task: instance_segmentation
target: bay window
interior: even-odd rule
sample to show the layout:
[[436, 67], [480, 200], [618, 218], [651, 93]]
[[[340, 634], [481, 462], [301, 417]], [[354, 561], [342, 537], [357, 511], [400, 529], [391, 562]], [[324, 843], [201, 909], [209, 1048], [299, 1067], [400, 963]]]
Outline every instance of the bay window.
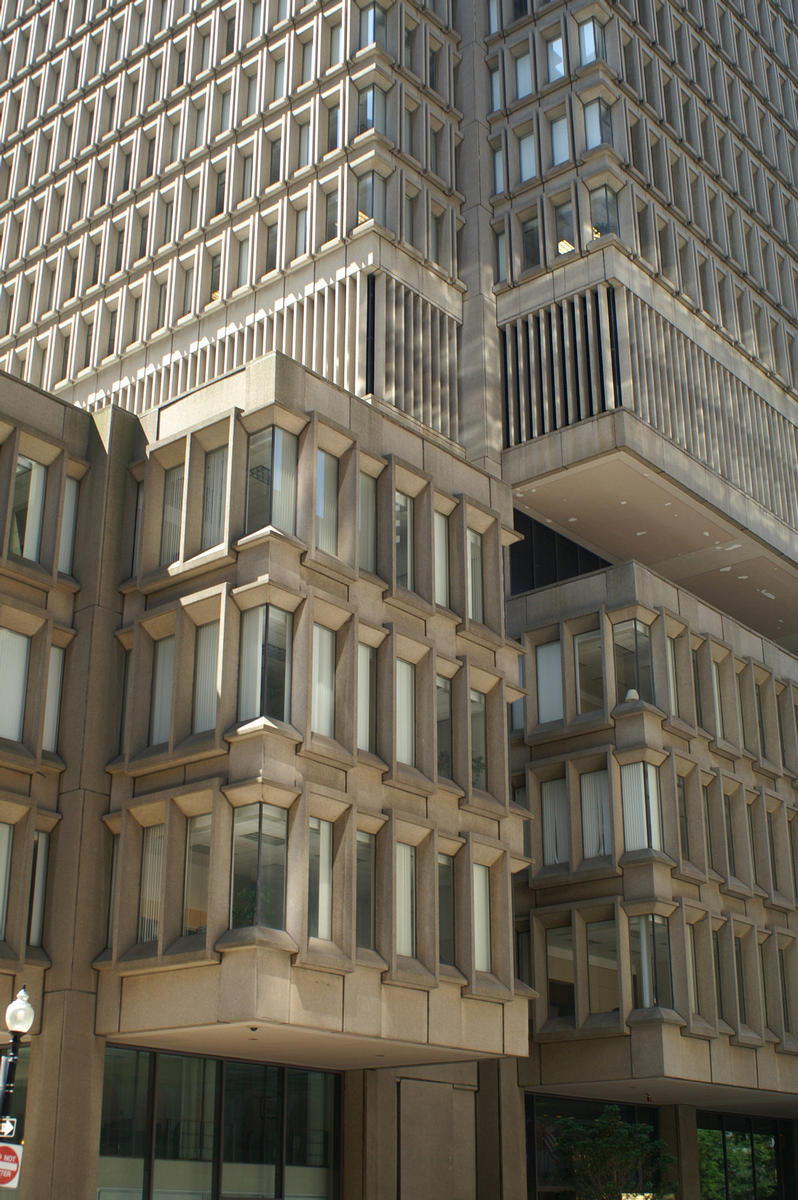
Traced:
[[358, 92], [358, 134], [374, 129], [381, 134], [386, 132], [386, 94], [382, 89], [372, 84]]
[[336, 636], [335, 631], [319, 624], [313, 624], [313, 667], [311, 709], [311, 731], [332, 738], [335, 734], [335, 678]]
[[183, 935], [204, 933], [207, 926], [211, 837], [211, 814], [207, 813], [188, 818], [186, 824], [186, 852], [183, 909]]
[[618, 205], [616, 192], [606, 185], [590, 191], [590, 206], [592, 235], [594, 239], [619, 233]]
[[27, 691], [27, 681], [31, 639], [17, 632], [4, 628], [0, 628], [0, 678], [4, 682], [0, 694], [0, 736], [11, 741], [20, 742], [22, 738]]
[[650, 1008], [655, 1006], [671, 1008], [673, 1003], [671, 975], [669, 929], [666, 917], [654, 914], [643, 914], [631, 918], [629, 932], [632, 978], [633, 1004], [635, 1008]]
[[611, 109], [608, 103], [600, 97], [586, 104], [584, 109], [585, 129], [585, 143], [588, 150], [604, 145], [612, 145], [612, 132]]
[[9, 553], [33, 561], [38, 561], [39, 557], [43, 518], [47, 471], [47, 467], [21, 454], [17, 456], [11, 508]]
[[580, 60], [582, 66], [588, 65], [598, 60], [605, 58], [605, 33], [604, 28], [594, 16], [585, 21], [578, 24], [579, 36]]
[[569, 860], [568, 813], [567, 785], [565, 778], [542, 781], [540, 786], [542, 818], [543, 856], [544, 865], [567, 864]]
[[161, 900], [165, 827], [163, 823], [144, 827], [142, 832], [138, 924], [138, 943], [158, 941], [161, 918]]
[[583, 852], [585, 858], [603, 857], [612, 854], [612, 843], [608, 773], [606, 769], [584, 773], [580, 776]]
[[376, 3], [372, 3], [360, 9], [360, 48], [362, 49], [374, 43], [384, 49], [386, 41], [387, 15], [386, 10]]
[[241, 620], [241, 643], [239, 689], [239, 719], [244, 722], [261, 716], [284, 721], [290, 721], [291, 696], [293, 614], [272, 605], [261, 605], [243, 612]]
[[648, 848], [662, 850], [662, 826], [659, 769], [650, 763], [637, 762], [621, 765], [621, 778], [625, 849], [629, 851]]
[[217, 699], [217, 675], [219, 632], [219, 620], [200, 625], [196, 630], [195, 646], [192, 727], [192, 734], [215, 729], [216, 723]]
[[296, 436], [274, 425], [249, 435], [248, 441], [246, 515], [245, 527], [247, 534], [270, 525], [286, 533], [296, 534], [297, 465], [298, 445]]
[[332, 940], [333, 882], [333, 822], [312, 816], [309, 821], [308, 900], [308, 936], [326, 940]]
[[230, 924], [232, 928], [260, 926], [278, 930], [284, 929], [287, 838], [287, 810], [267, 803], [256, 803], [235, 809], [233, 828], [233, 870]]

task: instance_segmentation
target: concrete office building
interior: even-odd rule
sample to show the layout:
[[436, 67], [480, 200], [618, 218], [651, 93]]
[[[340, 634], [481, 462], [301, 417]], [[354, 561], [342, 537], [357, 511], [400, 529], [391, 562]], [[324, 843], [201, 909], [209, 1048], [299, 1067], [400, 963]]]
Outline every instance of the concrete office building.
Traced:
[[274, 1197], [571, 1196], [556, 1153], [557, 1119], [615, 1102], [669, 1141], [683, 1198], [785, 1200], [796, 1190], [798, 641], [798, 139], [798, 9], [762, 0], [429, 3], [5, 2], [0, 13], [0, 297], [3, 723], [0, 766], [6, 907], [0, 971], [8, 997], [24, 980], [37, 1008], [26, 1087], [23, 1195]]

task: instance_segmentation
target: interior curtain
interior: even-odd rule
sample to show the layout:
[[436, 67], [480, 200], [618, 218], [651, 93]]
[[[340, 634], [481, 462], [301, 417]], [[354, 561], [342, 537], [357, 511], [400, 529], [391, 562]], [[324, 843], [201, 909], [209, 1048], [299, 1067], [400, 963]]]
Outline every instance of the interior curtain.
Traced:
[[543, 820], [543, 857], [545, 865], [567, 863], [569, 859], [568, 834], [568, 817], [566, 783], [566, 779], [555, 779], [542, 782], [541, 787], [542, 816]]
[[193, 733], [214, 729], [216, 724], [217, 696], [217, 677], [219, 621], [213, 621], [198, 627], [196, 631], [194, 693]]
[[142, 849], [138, 937], [139, 942], [149, 942], [158, 939], [161, 905], [161, 888], [165, 826], [161, 824], [147, 827], [142, 831]]
[[589, 858], [603, 856], [611, 852], [608, 778], [606, 769], [582, 774], [580, 780], [583, 835], [583, 851], [585, 858]]
[[227, 447], [223, 446], [207, 453], [205, 457], [202, 524], [201, 537], [201, 549], [205, 550], [220, 543], [223, 537], [227, 464]]

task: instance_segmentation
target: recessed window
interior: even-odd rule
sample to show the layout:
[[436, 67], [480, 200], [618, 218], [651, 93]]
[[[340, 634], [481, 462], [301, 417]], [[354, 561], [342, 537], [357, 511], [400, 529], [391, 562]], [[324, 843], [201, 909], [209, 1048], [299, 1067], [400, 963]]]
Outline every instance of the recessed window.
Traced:
[[592, 149], [602, 145], [612, 145], [612, 130], [611, 107], [605, 100], [598, 98], [585, 105], [584, 110], [586, 142], [586, 149]]
[[451, 966], [455, 966], [455, 905], [454, 888], [455, 884], [454, 865], [454, 855], [438, 853], [438, 933], [439, 959], [440, 963]]
[[313, 629], [313, 667], [311, 709], [311, 731], [332, 738], [335, 734], [335, 670], [336, 640], [335, 631], [315, 623]]
[[505, 229], [494, 230], [496, 273], [496, 278], [497, 282], [504, 282], [507, 278], [507, 257], [506, 234]]
[[436, 679], [436, 720], [437, 742], [437, 770], [439, 775], [449, 780], [453, 777], [452, 709], [451, 680], [446, 677], [438, 675]]
[[376, 4], [370, 4], [360, 10], [360, 48], [362, 49], [373, 44], [385, 48], [386, 40], [387, 15], [384, 9]]
[[333, 877], [333, 836], [334, 828], [332, 822], [311, 816], [309, 823], [308, 894], [308, 936], [328, 940], [332, 939]]
[[617, 195], [609, 186], [605, 185], [590, 192], [590, 204], [592, 235], [594, 239], [619, 233]]
[[396, 585], [413, 591], [414, 585], [414, 503], [412, 497], [397, 491], [395, 495], [395, 508], [394, 513], [396, 560]]
[[163, 823], [146, 827], [142, 831], [142, 840], [138, 924], [137, 939], [139, 943], [155, 942], [158, 938], [161, 918], [161, 899], [165, 830]]
[[186, 856], [183, 913], [183, 935], [204, 933], [207, 926], [211, 835], [211, 814], [203, 814], [186, 819]]
[[527, 133], [519, 138], [520, 180], [524, 182], [534, 178], [536, 174], [536, 154], [535, 139], [533, 133]]
[[17, 456], [10, 523], [9, 552], [32, 561], [38, 561], [39, 556], [47, 472], [44, 465], [22, 455]]
[[361, 471], [359, 478], [359, 504], [358, 515], [359, 565], [361, 569], [375, 575], [377, 568], [377, 532], [376, 528], [377, 508], [377, 479]]
[[565, 202], [554, 207], [556, 247], [559, 255], [569, 253], [575, 249], [575, 242], [573, 212], [572, 201]]
[[483, 563], [483, 537], [481, 533], [468, 527], [466, 540], [467, 594], [466, 600], [467, 608], [467, 615], [470, 619], [480, 623], [484, 622], [484, 586]]
[[10, 878], [11, 853], [13, 838], [13, 826], [6, 823], [0, 823], [0, 939], [5, 938], [5, 931], [7, 911], [8, 893]]
[[[53, 753], [57, 751], [58, 734], [60, 717], [63, 671], [65, 652], [63, 647], [52, 645], [49, 653], [45, 711], [42, 738], [42, 748]], [[0, 678], [6, 677], [0, 674]]]
[[604, 59], [606, 55], [605, 46], [605, 33], [604, 28], [594, 16], [586, 21], [579, 23], [579, 37], [580, 59], [581, 65], [585, 66], [600, 59]]
[[575, 1018], [575, 981], [572, 925], [568, 925], [546, 929], [546, 957], [548, 992], [548, 1018]]
[[174, 672], [174, 660], [175, 638], [173, 634], [153, 642], [153, 655], [149, 740], [150, 745], [156, 745], [168, 742], [170, 733], [171, 719], [171, 708]]
[[326, 451], [319, 449], [317, 453], [316, 504], [316, 548], [332, 555], [338, 555], [338, 485], [339, 465], [338, 458]]
[[551, 121], [550, 130], [551, 130], [552, 160], [555, 166], [567, 161], [570, 157], [569, 134], [569, 125], [567, 116], [562, 116]]
[[248, 442], [246, 515], [246, 533], [272, 525], [286, 533], [295, 534], [296, 525], [297, 465], [298, 444], [296, 436], [275, 425], [250, 435]]
[[246, 721], [262, 716], [285, 721], [290, 720], [291, 692], [293, 615], [275, 606], [262, 605], [245, 611], [241, 619], [241, 645], [239, 691], [239, 720]]
[[585, 859], [609, 856], [612, 851], [612, 839], [608, 773], [605, 768], [597, 771], [587, 772], [580, 775], [580, 788], [582, 827], [583, 854]]
[[164, 490], [160, 556], [160, 565], [165, 566], [177, 561], [180, 551], [180, 539], [182, 508], [184, 468], [182, 463], [164, 471]]
[[530, 270], [539, 266], [541, 262], [539, 224], [537, 216], [525, 219], [522, 223], [522, 258], [524, 270]]
[[201, 549], [204, 550], [219, 544], [223, 540], [227, 471], [227, 446], [222, 446], [205, 454], [203, 493], [203, 503], [201, 537]]
[[377, 718], [377, 695], [376, 686], [377, 648], [359, 641], [358, 648], [357, 700], [357, 749], [376, 754]]
[[636, 762], [621, 765], [621, 778], [625, 847], [627, 851], [649, 848], [662, 850], [662, 826], [659, 769], [650, 763]]
[[280, 930], [284, 928], [285, 918], [286, 857], [287, 841], [287, 811], [269, 804], [253, 804], [235, 809], [233, 832], [233, 873], [231, 907], [231, 928], [259, 926]]
[[376, 839], [374, 834], [358, 830], [356, 836], [356, 947], [373, 950], [376, 943], [375, 898], [376, 890]]
[[416, 847], [399, 841], [396, 846], [396, 951], [398, 955], [411, 958], [416, 956], [417, 937], [416, 930]]
[[630, 620], [616, 624], [613, 631], [615, 655], [615, 666], [617, 693], [618, 704], [637, 698], [653, 704], [653, 686], [651, 657], [650, 628], [639, 620]]
[[219, 620], [200, 625], [196, 630], [195, 645], [192, 734], [215, 729], [217, 704], [217, 681], [219, 630]]
[[630, 918], [629, 935], [632, 976], [633, 1004], [635, 1008], [648, 1008], [656, 1006], [671, 1008], [673, 1003], [671, 977], [669, 927], [666, 918], [655, 914], [645, 914]]
[[574, 650], [576, 681], [576, 707], [579, 714], [603, 710], [604, 705], [602, 652], [601, 637], [600, 630], [577, 635], [574, 639]]
[[450, 603], [449, 540], [449, 529], [447, 515], [435, 510], [434, 517], [434, 596], [436, 604], [448, 608]]
[[619, 999], [618, 988], [617, 934], [615, 920], [587, 922], [586, 927], [589, 1010], [591, 1014], [617, 1012]]
[[542, 817], [543, 855], [544, 865], [568, 864], [569, 859], [568, 806], [566, 780], [563, 778], [543, 781], [540, 786]]
[[358, 177], [357, 188], [357, 222], [360, 224], [372, 219], [384, 225], [386, 220], [386, 187], [385, 180], [378, 172], [372, 171]]
[[473, 866], [473, 908], [474, 930], [474, 967], [476, 971], [490, 972], [492, 966], [491, 943], [490, 873], [489, 866], [475, 862]]
[[561, 36], [550, 39], [547, 43], [547, 60], [548, 78], [550, 82], [563, 78], [565, 73], [565, 68], [563, 46], [563, 40]]
[[0, 736], [14, 742], [20, 742], [22, 738], [27, 688], [27, 681], [31, 639], [17, 632], [0, 627], [0, 678], [3, 682], [0, 698]]
[[538, 645], [535, 649], [537, 693], [538, 724], [562, 720], [564, 714], [563, 695], [561, 642], [555, 641]]
[[525, 52], [515, 58], [516, 92], [518, 99], [530, 95], [533, 90], [531, 56], [529, 52]]
[[396, 760], [414, 767], [416, 751], [415, 722], [415, 664], [397, 658], [396, 665], [396, 711], [395, 715], [396, 731]]
[[484, 791], [488, 789], [487, 721], [487, 695], [472, 688], [470, 695], [471, 764], [471, 782], [473, 788]]

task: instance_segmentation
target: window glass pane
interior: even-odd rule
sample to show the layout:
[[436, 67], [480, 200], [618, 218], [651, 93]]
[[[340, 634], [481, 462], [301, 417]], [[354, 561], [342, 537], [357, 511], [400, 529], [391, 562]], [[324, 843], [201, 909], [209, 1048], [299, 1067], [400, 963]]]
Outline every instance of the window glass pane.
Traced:
[[219, 621], [213, 621], [196, 628], [192, 732], [196, 733], [214, 729], [216, 724], [217, 696], [217, 675], [219, 628]]
[[273, 606], [259, 606], [242, 613], [239, 689], [239, 717], [242, 721], [264, 716], [277, 720], [290, 720], [291, 684], [292, 664], [291, 660], [293, 615]]
[[186, 839], [186, 863], [183, 918], [183, 935], [205, 932], [207, 923], [208, 893], [211, 835], [211, 814], [202, 814], [187, 820]]
[[356, 946], [368, 949], [375, 949], [375, 885], [376, 839], [374, 834], [358, 830], [356, 837]]
[[544, 780], [541, 785], [543, 852], [544, 865], [564, 864], [569, 862], [568, 811], [566, 779]]
[[449, 537], [448, 518], [444, 513], [438, 511], [434, 512], [434, 585], [435, 603], [444, 607], [449, 607], [450, 602], [449, 579]]
[[215, 1060], [160, 1053], [158, 1060], [157, 1082], [155, 1095], [153, 1185], [153, 1195], [168, 1193], [177, 1194], [210, 1192], [212, 1187], [214, 1127], [217, 1064]]
[[316, 544], [318, 548], [333, 555], [338, 554], [338, 460], [332, 455], [320, 449], [317, 454], [316, 521]]
[[308, 936], [328, 940], [332, 939], [332, 881], [333, 859], [333, 823], [312, 816], [309, 821], [308, 919]]
[[271, 525], [290, 534], [295, 534], [296, 518], [297, 442], [296, 436], [277, 427], [269, 427], [251, 435], [248, 444], [246, 533]]
[[377, 570], [376, 531], [377, 497], [377, 479], [362, 472], [359, 477], [359, 569], [375, 574]]
[[287, 821], [287, 811], [268, 804], [254, 804], [235, 809], [234, 817], [233, 844], [233, 874], [231, 927], [235, 928], [259, 925], [275, 929], [284, 928]]
[[5, 823], [0, 823], [0, 939], [5, 938], [5, 931], [10, 873], [11, 853], [13, 834], [13, 826]]
[[412, 590], [414, 586], [413, 500], [413, 498], [398, 491], [395, 496], [395, 515], [396, 577], [397, 586]]
[[546, 929], [546, 948], [548, 991], [548, 1014], [550, 1018], [559, 1017], [573, 1017], [575, 1013], [575, 994], [572, 927], [566, 926]]
[[314, 623], [313, 632], [313, 672], [311, 722], [311, 731], [333, 738], [335, 734], [335, 667], [336, 637], [334, 631]]
[[281, 1195], [280, 1173], [283, 1108], [283, 1072], [280, 1068], [256, 1063], [226, 1062], [224, 1068], [224, 1087], [222, 1145], [222, 1194], [248, 1200], [260, 1200]]
[[78, 480], [68, 476], [65, 483], [64, 499], [57, 566], [59, 571], [68, 574], [72, 573], [77, 511], [77, 504], [79, 488]]
[[161, 824], [146, 827], [142, 832], [142, 844], [138, 928], [138, 941], [142, 943], [154, 941], [158, 939], [161, 910], [161, 890], [165, 826]]
[[629, 851], [645, 848], [662, 849], [659, 777], [658, 769], [649, 763], [631, 763], [621, 765], [622, 802], [623, 808], [625, 849]]
[[32, 863], [27, 936], [27, 945], [35, 947], [41, 946], [42, 940], [49, 845], [49, 833], [37, 830], [34, 834], [33, 856]]
[[50, 649], [48, 664], [48, 672], [42, 746], [44, 750], [55, 752], [57, 748], [58, 731], [60, 715], [63, 671], [65, 652], [64, 648], [52, 645]]
[[487, 865], [475, 863], [473, 867], [474, 921], [474, 966], [477, 971], [489, 972], [491, 968], [491, 923], [490, 900], [490, 870]]
[[157, 640], [153, 645], [153, 661], [150, 728], [150, 744], [155, 745], [168, 742], [170, 733], [175, 639], [173, 635]]
[[667, 920], [659, 915], [645, 914], [631, 918], [629, 931], [633, 994], [634, 1008], [672, 1007], [669, 936]]
[[589, 1007], [591, 1013], [608, 1013], [617, 1011], [619, 1002], [616, 924], [614, 920], [588, 922], [586, 926], [588, 973]]
[[585, 858], [602, 857], [612, 853], [608, 776], [606, 769], [597, 771], [583, 773], [580, 777], [583, 853]]
[[227, 447], [223, 446], [209, 452], [205, 455], [201, 544], [203, 550], [216, 545], [222, 541], [224, 521], [227, 465]]
[[653, 694], [650, 647], [650, 628], [639, 621], [633, 620], [619, 623], [614, 628], [615, 664], [618, 704], [624, 703], [629, 692], [637, 692], [640, 699], [653, 704]]
[[452, 753], [452, 714], [451, 679], [437, 675], [436, 680], [437, 763], [438, 774], [446, 778], [452, 779], [453, 764]]
[[414, 664], [398, 659], [396, 663], [396, 757], [399, 762], [415, 765], [415, 669]]
[[485, 694], [471, 689], [470, 696], [471, 740], [471, 773], [472, 787], [484, 791], [488, 789], [487, 727], [487, 698]]
[[454, 897], [454, 857], [448, 854], [438, 853], [438, 922], [439, 944], [439, 961], [445, 965], [455, 966], [455, 920]]
[[574, 250], [575, 246], [573, 218], [573, 211], [571, 201], [554, 207], [557, 253], [564, 254]]
[[377, 712], [376, 705], [376, 677], [377, 649], [364, 643], [358, 643], [357, 749], [376, 754]]
[[99, 1195], [130, 1192], [140, 1196], [144, 1181], [145, 1159], [149, 1137], [148, 1128], [148, 1101], [154, 1056], [144, 1051], [107, 1046], [105, 1052], [98, 1172]]
[[407, 957], [416, 957], [416, 850], [415, 846], [399, 842], [396, 846], [396, 946], [397, 954]]
[[568, 130], [568, 120], [565, 116], [551, 121], [552, 159], [555, 166], [568, 160], [570, 156]]
[[11, 553], [37, 562], [39, 554], [47, 470], [45, 466], [19, 454], [17, 458], [11, 511], [9, 549]]
[[179, 558], [184, 468], [182, 463], [165, 471], [164, 476], [164, 491], [160, 559], [160, 565], [169, 565]]
[[22, 634], [0, 627], [0, 678], [4, 682], [0, 696], [0, 737], [19, 742], [22, 738], [26, 697], [30, 639]]
[[484, 621], [483, 562], [483, 535], [470, 527], [467, 531], [467, 613], [468, 617], [480, 623]]
[[534, 178], [536, 171], [535, 144], [534, 136], [531, 134], [526, 134], [519, 139], [520, 169], [521, 182]]
[[564, 71], [563, 42], [562, 37], [557, 37], [550, 40], [547, 44], [547, 52], [548, 72], [549, 80], [552, 81], [563, 77]]
[[563, 702], [561, 645], [559, 641], [536, 646], [536, 661], [538, 720], [541, 724], [551, 721], [562, 720], [564, 714]]
[[333, 1200], [336, 1191], [338, 1132], [337, 1127], [337, 1104], [338, 1080], [336, 1076], [317, 1071], [308, 1071], [288, 1069], [286, 1073], [285, 1179], [284, 1200]]
[[575, 636], [574, 641], [576, 680], [577, 713], [584, 713], [602, 710], [604, 706], [601, 637], [599, 630]]
[[529, 53], [520, 54], [515, 60], [516, 78], [516, 88], [518, 99], [528, 95], [532, 92], [532, 82], [531, 57]]

